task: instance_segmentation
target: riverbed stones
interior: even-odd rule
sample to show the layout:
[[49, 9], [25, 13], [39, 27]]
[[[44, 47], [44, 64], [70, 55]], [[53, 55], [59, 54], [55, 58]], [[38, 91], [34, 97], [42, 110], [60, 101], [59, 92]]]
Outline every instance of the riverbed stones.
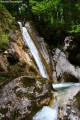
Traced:
[[0, 120], [4, 120], [2, 119], [8, 120], [6, 119], [10, 120], [14, 120], [12, 119], [16, 120], [16, 119], [20, 120], [24, 119], [23, 120], [27, 119], [25, 120], [31, 120], [33, 115], [40, 109], [41, 109], [43, 105], [48, 105], [49, 102], [51, 98], [51, 94], [49, 89], [48, 80], [43, 78], [38, 78], [36, 79], [29, 76], [22, 76], [12, 81], [3, 87], [0, 91]]

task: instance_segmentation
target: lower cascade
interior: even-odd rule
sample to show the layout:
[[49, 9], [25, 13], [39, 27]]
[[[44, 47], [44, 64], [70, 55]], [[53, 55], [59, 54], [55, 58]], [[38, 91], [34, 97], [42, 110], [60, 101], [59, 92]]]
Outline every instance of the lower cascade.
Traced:
[[57, 100], [53, 108], [51, 108], [48, 106], [44, 106], [41, 111], [40, 111], [37, 113], [36, 114], [33, 118], [32, 120], [58, 120], [58, 110], [59, 102]]

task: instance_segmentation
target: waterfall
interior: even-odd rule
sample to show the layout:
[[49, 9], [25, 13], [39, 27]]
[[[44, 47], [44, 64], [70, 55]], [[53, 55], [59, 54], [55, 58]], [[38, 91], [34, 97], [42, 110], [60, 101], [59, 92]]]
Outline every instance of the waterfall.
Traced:
[[24, 26], [23, 28], [21, 22], [18, 22], [20, 26], [20, 27], [23, 37], [24, 40], [26, 45], [28, 45], [29, 48], [35, 60], [41, 74], [41, 76], [45, 78], [49, 78], [45, 67], [43, 64], [38, 51], [35, 45], [28, 32], [26, 28]]
[[[35, 60], [40, 72], [42, 76], [42, 77], [46, 78], [50, 78], [50, 74], [49, 73], [51, 72], [47, 72], [47, 70], [45, 66], [47, 65], [43, 64], [43, 60], [42, 59], [43, 55], [46, 61], [49, 57], [44, 45], [43, 40], [42, 38], [42, 40], [39, 38], [38, 37], [32, 37], [30, 33], [28, 28], [27, 27], [23, 27], [21, 23], [22, 22], [18, 22], [20, 26], [20, 27], [23, 37], [25, 43], [29, 48]], [[75, 83], [71, 82], [73, 83], [67, 82], [69, 83], [64, 83], [54, 84], [53, 82], [52, 87], [55, 90], [59, 90], [57, 91], [58, 95], [56, 100], [59, 100], [57, 101], [56, 101], [54, 107], [52, 108], [49, 106], [42, 106], [44, 107], [33, 116], [32, 120], [58, 120], [58, 111], [61, 111], [57, 108], [59, 108], [61, 103], [62, 103], [64, 95], [67, 93], [67, 88], [71, 87], [72, 86], [76, 86], [74, 87], [80, 86], [80, 83]], [[54, 55], [54, 61], [58, 61], [54, 63], [56, 63], [56, 67], [57, 75], [58, 77], [62, 71], [67, 72], [73, 75], [78, 78], [80, 78], [79, 75], [80, 77], [79, 73], [80, 69], [76, 70], [74, 66], [69, 63], [65, 58], [64, 52], [63, 54], [61, 50], [61, 53], [59, 49], [57, 49]], [[35, 41], [35, 38], [38, 40], [39, 44], [38, 48], [37, 45]], [[43, 53], [41, 58], [40, 53], [42, 49]], [[65, 68], [65, 63], [67, 63], [67, 64]], [[39, 47], [40, 47], [40, 48], [42, 48], [38, 50]], [[50, 62], [48, 59], [48, 63]], [[33, 35], [33, 30], [32, 33]], [[55, 92], [54, 94], [56, 94]]]
[[50, 57], [48, 51], [46, 47], [46, 45], [44, 41], [44, 38], [43, 38], [39, 36], [37, 31], [33, 24], [30, 22], [26, 22], [25, 26], [29, 31], [31, 35], [32, 33], [33, 38], [36, 39], [36, 44], [39, 44], [39, 46], [38, 46], [40, 51], [49, 65], [50, 62]]
[[56, 101], [54, 107], [52, 108], [48, 107], [50, 106], [45, 106], [38, 112], [34, 115], [32, 120], [58, 120], [58, 109], [59, 103], [60, 102]]

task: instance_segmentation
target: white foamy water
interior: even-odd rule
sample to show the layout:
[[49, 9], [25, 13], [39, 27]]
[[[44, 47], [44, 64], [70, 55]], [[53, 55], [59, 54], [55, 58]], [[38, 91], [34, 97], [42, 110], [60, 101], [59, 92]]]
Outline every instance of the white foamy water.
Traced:
[[34, 115], [32, 120], [57, 120], [58, 118], [58, 107], [59, 103], [57, 101], [54, 107], [55, 108], [50, 108], [49, 106], [45, 106], [38, 112], [37, 112], [35, 116]]
[[21, 26], [23, 25], [19, 22], [18, 22], [20, 26], [22, 32], [23, 38], [25, 42], [26, 46], [27, 44], [35, 60], [40, 72], [42, 76], [42, 77], [47, 78], [48, 78], [48, 74], [47, 73], [44, 65], [43, 64], [38, 51], [36, 47], [29, 34], [26, 28]]

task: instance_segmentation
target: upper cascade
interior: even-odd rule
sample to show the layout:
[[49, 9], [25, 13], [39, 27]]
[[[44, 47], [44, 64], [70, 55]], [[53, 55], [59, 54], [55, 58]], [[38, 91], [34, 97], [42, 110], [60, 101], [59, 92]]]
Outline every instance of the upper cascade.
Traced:
[[45, 66], [43, 64], [38, 51], [35, 45], [28, 32], [26, 28], [24, 26], [23, 28], [21, 22], [18, 22], [20, 26], [20, 28], [22, 32], [23, 38], [25, 42], [26, 46], [27, 44], [35, 60], [40, 72], [42, 77], [49, 79]]

